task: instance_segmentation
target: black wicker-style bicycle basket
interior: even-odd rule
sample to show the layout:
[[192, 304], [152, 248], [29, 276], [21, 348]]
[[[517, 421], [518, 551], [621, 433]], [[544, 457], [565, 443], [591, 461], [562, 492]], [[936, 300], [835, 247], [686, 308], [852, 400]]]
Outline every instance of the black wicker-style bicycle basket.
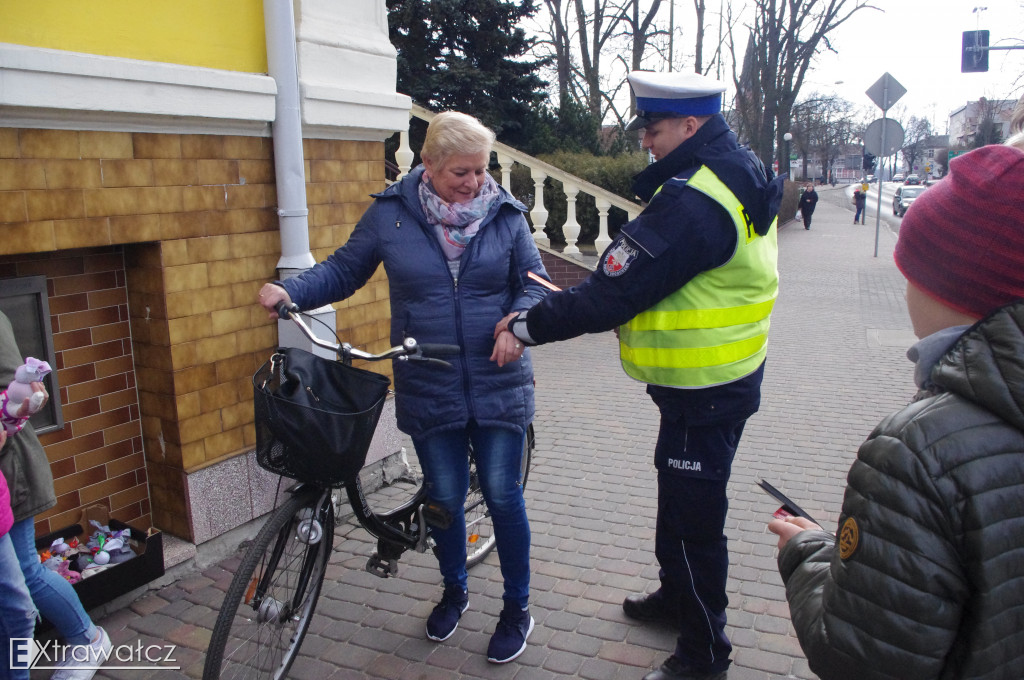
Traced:
[[353, 479], [363, 466], [391, 381], [385, 376], [317, 356], [297, 348], [279, 349], [253, 376], [257, 461], [260, 466], [274, 473], [305, 482], [323, 485], [333, 485]]

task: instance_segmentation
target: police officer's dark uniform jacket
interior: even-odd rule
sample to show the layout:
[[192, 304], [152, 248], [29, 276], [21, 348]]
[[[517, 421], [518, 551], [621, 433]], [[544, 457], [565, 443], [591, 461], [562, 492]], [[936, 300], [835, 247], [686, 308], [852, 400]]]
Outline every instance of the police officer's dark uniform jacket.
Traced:
[[[638, 218], [628, 223], [605, 252], [595, 273], [565, 295], [552, 295], [530, 309], [522, 321], [533, 344], [564, 340], [586, 333], [601, 332], [616, 328], [675, 292], [699, 274], [720, 267], [732, 257], [737, 247], [737, 232], [733, 222], [717, 201], [687, 186], [685, 180], [705, 165], [729, 187], [746, 209], [754, 229], [766, 235], [775, 220], [781, 196], [781, 180], [767, 181], [763, 165], [749, 149], [741, 148], [723, 117], [717, 113], [675, 150], [637, 175], [632, 189], [648, 204]], [[708, 424], [750, 417], [759, 408], [762, 365], [741, 380], [696, 390], [679, 390], [651, 385], [647, 392], [670, 396], [674, 407], [693, 424]], [[609, 266], [609, 255], [617, 251], [633, 253], [627, 261], [614, 263], [614, 271]]]
[[789, 540], [778, 559], [790, 604], [792, 620], [811, 669], [823, 680], [1017, 679], [1024, 677], [1024, 470], [1024, 300], [992, 313], [965, 332], [931, 370], [929, 393], [883, 421], [860, 448], [849, 475], [837, 537], [821, 531], [804, 531]]

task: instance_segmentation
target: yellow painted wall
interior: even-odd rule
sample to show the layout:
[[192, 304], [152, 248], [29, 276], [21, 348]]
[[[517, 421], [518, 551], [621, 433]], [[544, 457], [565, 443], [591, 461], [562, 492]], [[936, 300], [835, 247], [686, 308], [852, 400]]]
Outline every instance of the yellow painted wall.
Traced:
[[0, 42], [127, 58], [256, 73], [266, 73], [267, 67], [262, 0], [38, 0], [0, 0]]

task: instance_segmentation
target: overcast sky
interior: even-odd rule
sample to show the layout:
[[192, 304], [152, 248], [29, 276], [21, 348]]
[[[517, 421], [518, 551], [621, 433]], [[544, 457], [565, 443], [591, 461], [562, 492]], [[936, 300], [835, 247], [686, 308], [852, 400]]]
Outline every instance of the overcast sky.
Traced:
[[[832, 87], [841, 96], [858, 105], [865, 105], [880, 118], [881, 111], [864, 92], [887, 72], [909, 91], [893, 106], [893, 113], [905, 121], [911, 116], [928, 116], [938, 133], [945, 133], [949, 113], [980, 96], [996, 99], [1018, 99], [1024, 92], [1024, 0], [874, 0], [881, 11], [861, 9], [832, 36], [839, 54], [823, 54], [800, 94], [807, 95], [813, 90], [827, 92]], [[989, 73], [960, 73], [962, 31], [989, 29], [991, 46], [1016, 46], [1022, 49], [989, 52]], [[986, 7], [985, 11], [973, 12], [975, 7]]]

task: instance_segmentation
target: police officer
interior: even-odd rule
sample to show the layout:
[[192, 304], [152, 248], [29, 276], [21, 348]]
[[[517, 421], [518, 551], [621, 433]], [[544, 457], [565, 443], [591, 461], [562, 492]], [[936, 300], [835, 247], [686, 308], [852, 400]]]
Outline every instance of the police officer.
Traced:
[[512, 332], [523, 343], [534, 345], [617, 328], [622, 366], [628, 375], [648, 384], [647, 391], [662, 413], [655, 455], [659, 493], [655, 551], [660, 567], [660, 588], [649, 594], [628, 596], [622, 607], [631, 618], [667, 622], [681, 629], [674, 654], [644, 680], [724, 680], [732, 647], [725, 633], [728, 556], [724, 526], [727, 509], [726, 487], [732, 462], [746, 419], [759, 409], [770, 313], [778, 291], [776, 216], [782, 193], [782, 179], [768, 180], [764, 166], [749, 149], [741, 148], [720, 111], [724, 84], [696, 74], [635, 72], [628, 75], [639, 109], [626, 130], [643, 130], [642, 145], [656, 160], [634, 178], [633, 190], [647, 205], [605, 251], [596, 271], [577, 287], [549, 296], [526, 312], [508, 315], [494, 333]]

